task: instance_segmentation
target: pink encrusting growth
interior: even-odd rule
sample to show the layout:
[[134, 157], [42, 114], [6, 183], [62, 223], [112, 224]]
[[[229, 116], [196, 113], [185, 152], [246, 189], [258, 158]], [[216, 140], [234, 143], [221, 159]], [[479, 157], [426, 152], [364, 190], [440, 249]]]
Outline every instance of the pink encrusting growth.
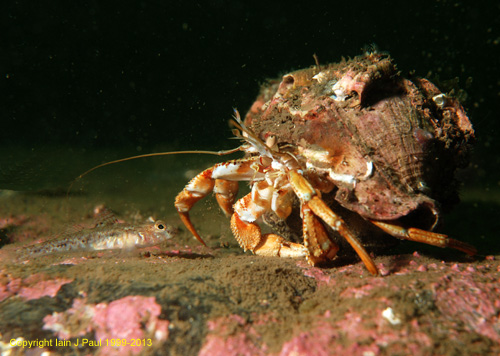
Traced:
[[400, 328], [396, 328], [382, 316], [381, 310], [376, 309], [362, 314], [352, 311], [347, 312], [341, 320], [335, 322], [332, 318], [332, 313], [328, 310], [323, 316], [319, 316], [316, 324], [307, 331], [301, 332], [283, 344], [279, 356], [292, 355], [371, 355], [388, 354], [384, 351], [390, 350], [390, 354], [425, 354], [424, 350], [429, 349], [432, 345], [432, 341], [429, 336], [422, 332], [416, 320], [411, 322]]
[[473, 278], [473, 268], [470, 266], [458, 275], [443, 276], [433, 287], [436, 295], [436, 305], [443, 314], [447, 316], [450, 320], [461, 321], [468, 330], [476, 332], [500, 343], [500, 299], [497, 298], [500, 294], [500, 278], [491, 278], [485, 281], [479, 281]]
[[[323, 317], [317, 317], [317, 326], [307, 329], [298, 328], [299, 332], [283, 345], [280, 355], [305, 355], [356, 354], [385, 355], [390, 350], [390, 354], [432, 354], [437, 340], [446, 335], [447, 339], [459, 342], [464, 338], [464, 334], [473, 335], [477, 338], [486, 337], [498, 351], [500, 344], [500, 269], [493, 256], [488, 256], [483, 264], [465, 264], [440, 262], [426, 258], [415, 252], [412, 256], [406, 255], [381, 257], [382, 263], [390, 272], [388, 277], [359, 279], [363, 274], [358, 265], [350, 265], [328, 270], [324, 270], [298, 263], [303, 269], [304, 275], [316, 280], [318, 288], [325, 288], [344, 301], [360, 300], [364, 307], [359, 308], [355, 307], [338, 319], [340, 310], [327, 311]], [[402, 286], [400, 281], [407, 281]]]
[[[198, 356], [208, 356], [212, 355], [225, 356], [235, 355], [248, 356], [252, 356], [267, 355], [267, 347], [264, 345], [260, 345], [255, 341], [261, 338], [255, 329], [252, 324], [246, 322], [244, 318], [235, 314], [213, 320], [207, 322], [209, 333], [200, 351]], [[227, 334], [232, 327], [240, 330], [227, 336], [221, 336]]]
[[[11, 214], [7, 216], [0, 216], [0, 229], [5, 230], [6, 236], [10, 242], [21, 242], [32, 241], [38, 237], [47, 233], [50, 229], [50, 223], [44, 214], [40, 215], [30, 216], [24, 214], [16, 215]], [[0, 259], [3, 257], [0, 254]]]
[[[389, 301], [380, 299], [379, 308], [368, 310], [362, 314], [355, 311], [349, 311], [342, 316], [340, 320], [335, 320], [339, 317], [329, 310], [316, 317], [316, 321], [304, 331], [300, 331], [300, 322], [289, 340], [283, 343], [278, 351], [272, 352], [263, 340], [264, 336], [258, 332], [256, 326], [264, 323], [257, 321], [263, 316], [253, 315], [256, 321], [250, 322], [238, 315], [232, 315], [209, 321], [208, 325], [209, 333], [200, 351], [199, 356], [218, 355], [224, 356], [233, 355], [276, 355], [283, 356], [294, 355], [298, 356], [315, 355], [323, 356], [332, 355], [383, 355], [388, 349], [397, 354], [425, 354], [425, 350], [431, 350], [433, 340], [422, 329], [417, 320], [413, 320], [401, 327], [395, 326], [383, 316], [382, 312]], [[267, 323], [273, 325], [281, 322], [273, 318], [267, 317]]]
[[303, 268], [305, 268], [304, 273], [305, 276], [313, 278], [317, 281], [318, 285], [319, 286], [326, 285], [331, 286], [335, 285], [335, 278], [330, 275], [326, 273], [321, 269], [316, 267], [311, 267], [302, 261], [298, 261], [297, 265]]
[[7, 229], [5, 228], [20, 226], [27, 222], [29, 219], [27, 216], [23, 215], [13, 216], [15, 215], [10, 215], [6, 217], [0, 217], [0, 229]]
[[63, 285], [73, 282], [73, 279], [61, 278], [52, 279], [44, 274], [40, 273], [24, 279], [18, 278], [11, 278], [7, 276], [0, 276], [0, 302], [12, 296], [17, 296], [25, 300], [32, 300], [44, 297], [55, 297]]
[[[156, 347], [168, 338], [169, 321], [160, 319], [161, 307], [156, 301], [154, 297], [136, 296], [128, 296], [108, 303], [86, 304], [85, 299], [75, 299], [71, 308], [61, 313], [54, 313], [45, 317], [43, 329], [53, 331], [56, 336], [63, 339], [78, 337], [94, 332], [96, 342], [102, 342], [98, 353], [106, 355], [140, 354], [144, 347]], [[113, 346], [105, 341], [113, 339], [124, 339], [128, 340], [128, 345]], [[151, 339], [151, 345], [131, 345], [131, 340], [138, 340]]]

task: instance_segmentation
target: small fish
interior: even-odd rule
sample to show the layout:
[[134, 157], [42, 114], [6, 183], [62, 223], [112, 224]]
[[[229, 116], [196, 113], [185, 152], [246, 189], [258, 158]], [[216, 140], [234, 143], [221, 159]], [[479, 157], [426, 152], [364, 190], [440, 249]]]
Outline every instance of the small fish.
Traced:
[[56, 238], [34, 245], [23, 248], [19, 253], [18, 258], [26, 258], [60, 252], [71, 251], [87, 251], [111, 249], [131, 249], [137, 247], [142, 247], [156, 245], [161, 243], [175, 236], [177, 229], [168, 225], [161, 220], [154, 221], [151, 217], [149, 223], [138, 225], [120, 223], [109, 210], [101, 208], [96, 211], [99, 219], [93, 228], [75, 228], [74, 231], [66, 233]]

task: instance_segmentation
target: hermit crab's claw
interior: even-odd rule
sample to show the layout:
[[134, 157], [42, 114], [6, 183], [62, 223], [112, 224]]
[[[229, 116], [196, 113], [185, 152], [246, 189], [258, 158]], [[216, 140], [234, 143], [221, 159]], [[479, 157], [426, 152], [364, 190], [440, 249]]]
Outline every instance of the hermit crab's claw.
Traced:
[[[269, 202], [261, 193], [265, 195], [265, 191], [257, 189], [237, 201], [234, 208], [235, 211], [231, 218], [231, 227], [233, 234], [241, 247], [246, 251], [249, 250], [257, 255], [264, 256], [289, 257], [304, 257], [308, 256], [308, 250], [303, 245], [287, 241], [282, 237], [272, 233], [262, 234], [260, 227], [256, 224], [255, 220], [264, 210], [261, 204], [267, 205]], [[267, 184], [264, 180], [255, 184], [264, 186]], [[255, 199], [256, 195], [260, 198]]]
[[194, 205], [209, 194], [213, 192], [220, 207], [227, 217], [233, 215], [233, 205], [236, 199], [238, 191], [238, 181], [229, 179], [241, 177], [248, 179], [260, 175], [251, 168], [255, 163], [257, 157], [243, 160], [233, 160], [223, 163], [217, 164], [207, 169], [195, 176], [177, 196], [175, 200], [175, 207], [182, 221], [186, 227], [195, 237], [199, 242], [206, 246], [190, 220], [189, 212]]
[[206, 246], [205, 243], [197, 232], [192, 223], [189, 216], [189, 212], [193, 205], [212, 191], [214, 187], [215, 183], [212, 177], [212, 168], [209, 168], [201, 173], [191, 180], [185, 188], [177, 196], [175, 200], [175, 207], [182, 221], [186, 227], [195, 237], [199, 242]]
[[[205, 246], [207, 246], [206, 244], [197, 232], [189, 217], [189, 212], [184, 212], [178, 211], [181, 220], [186, 227], [195, 237], [199, 242]], [[176, 198], [176, 202], [177, 204], [177, 200]]]
[[197, 232], [194, 226], [190, 220], [189, 215], [188, 213], [179, 213], [181, 219], [184, 224], [188, 229], [195, 237], [199, 242], [205, 246], [207, 246], [206, 244]]

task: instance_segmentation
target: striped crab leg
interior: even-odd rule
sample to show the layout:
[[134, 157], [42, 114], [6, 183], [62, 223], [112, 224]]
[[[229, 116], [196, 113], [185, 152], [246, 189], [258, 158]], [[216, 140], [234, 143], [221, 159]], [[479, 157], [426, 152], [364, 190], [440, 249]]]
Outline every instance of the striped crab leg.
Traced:
[[362, 260], [369, 272], [374, 275], [378, 275], [378, 270], [370, 256], [352, 232], [348, 228], [342, 219], [338, 216], [323, 202], [309, 182], [297, 171], [291, 170], [289, 173], [289, 179], [295, 193], [298, 197], [303, 207], [308, 208], [318, 217], [347, 240]]
[[436, 246], [443, 248], [448, 247], [462, 251], [471, 256], [476, 254], [477, 252], [476, 248], [464, 242], [450, 238], [446, 235], [423, 230], [415, 228], [409, 228], [407, 229], [398, 225], [393, 224], [380, 221], [369, 220], [375, 225], [387, 233], [395, 237], [402, 239], [424, 243]]
[[233, 205], [235, 201], [238, 190], [238, 181], [247, 180], [263, 177], [263, 174], [256, 170], [256, 164], [259, 157], [252, 157], [247, 159], [239, 159], [217, 164], [207, 169], [195, 176], [177, 196], [175, 200], [175, 206], [183, 223], [199, 242], [206, 246], [206, 245], [196, 230], [189, 217], [189, 212], [196, 203], [213, 191], [215, 194], [218, 204], [227, 216], [233, 215]]

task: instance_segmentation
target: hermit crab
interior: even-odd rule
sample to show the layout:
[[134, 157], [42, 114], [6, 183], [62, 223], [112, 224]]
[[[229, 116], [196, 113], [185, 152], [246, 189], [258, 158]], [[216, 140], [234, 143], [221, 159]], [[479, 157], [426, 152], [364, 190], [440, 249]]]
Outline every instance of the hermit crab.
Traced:
[[[438, 224], [442, 211], [457, 201], [455, 171], [465, 165], [474, 136], [473, 128], [458, 100], [443, 93], [430, 81], [420, 78], [406, 79], [400, 74], [389, 56], [377, 52], [332, 64], [295, 71], [265, 85], [243, 121], [235, 110], [234, 133], [244, 144], [233, 150], [216, 152], [206, 151], [183, 151], [140, 155], [102, 164], [83, 173], [80, 177], [102, 166], [140, 157], [187, 153], [225, 154], [242, 150], [246, 157], [217, 164], [196, 175], [176, 197], [175, 206], [185, 226], [201, 243], [205, 244], [190, 220], [189, 212], [196, 202], [213, 192], [219, 205], [225, 214], [231, 217], [231, 229], [241, 247], [261, 256], [304, 257], [313, 266], [335, 259], [341, 245], [350, 245], [372, 274], [378, 274], [378, 270], [360, 237], [367, 234], [375, 241], [382, 234], [442, 247], [450, 247], [474, 256], [476, 250], [473, 246], [432, 231]], [[236, 201], [240, 181], [249, 181], [251, 192]], [[274, 228], [273, 233], [262, 233], [259, 224], [262, 220]], [[297, 229], [302, 240], [283, 237], [297, 236]]]
[[[444, 94], [428, 80], [416, 78], [411, 80], [402, 77], [389, 56], [376, 53], [369, 54], [332, 64], [295, 71], [265, 85], [243, 121], [235, 110], [234, 134], [244, 142], [240, 148], [247, 156], [214, 165], [195, 176], [175, 198], [175, 206], [184, 224], [200, 242], [204, 243], [190, 220], [189, 212], [195, 203], [213, 192], [220, 207], [231, 219], [231, 229], [241, 248], [262, 256], [305, 257], [311, 265], [315, 265], [332, 260], [339, 250], [338, 236], [346, 240], [372, 274], [378, 274], [378, 269], [357, 235], [358, 227], [350, 227], [343, 214], [351, 216], [348, 220], [365, 222], [373, 228], [400, 239], [416, 241], [442, 247], [450, 247], [472, 255], [476, 253], [475, 247], [432, 231], [438, 223], [442, 206], [449, 206], [456, 198], [454, 172], [465, 163], [475, 133], [462, 107], [456, 99]], [[275, 221], [285, 221], [297, 209], [300, 214], [303, 243], [292, 242], [275, 233], [262, 233], [258, 223], [271, 215]], [[251, 192], [236, 201], [239, 181], [249, 181]]]

